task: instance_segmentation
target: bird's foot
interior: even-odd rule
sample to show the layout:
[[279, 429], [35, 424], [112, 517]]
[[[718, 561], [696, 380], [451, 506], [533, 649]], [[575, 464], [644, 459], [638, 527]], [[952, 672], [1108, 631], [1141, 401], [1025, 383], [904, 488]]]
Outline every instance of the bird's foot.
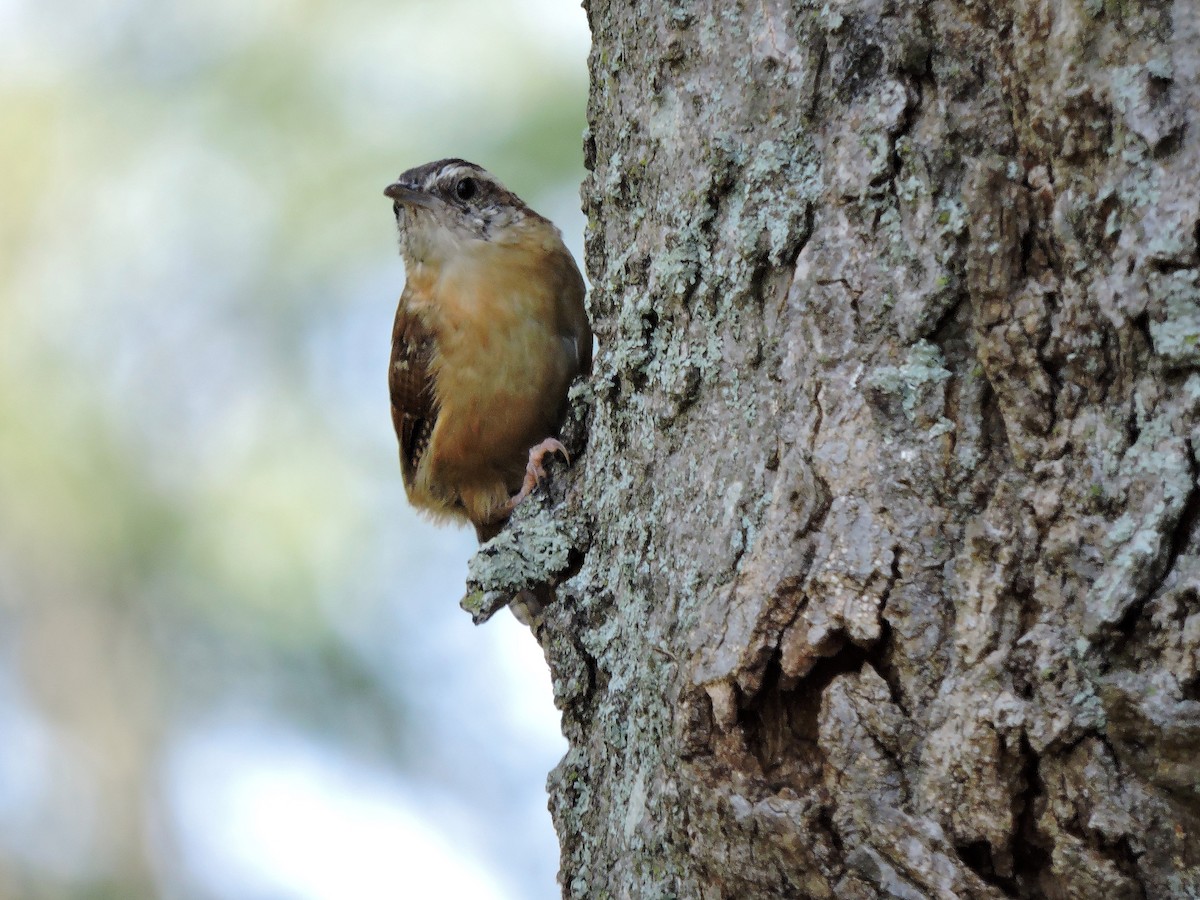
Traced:
[[530, 449], [525, 479], [519, 492], [511, 498], [505, 505], [504, 516], [510, 514], [519, 504], [527, 498], [546, 476], [544, 461], [547, 456], [553, 453], [560, 453], [569, 465], [570, 461], [569, 454], [561, 442], [553, 438], [547, 438]]

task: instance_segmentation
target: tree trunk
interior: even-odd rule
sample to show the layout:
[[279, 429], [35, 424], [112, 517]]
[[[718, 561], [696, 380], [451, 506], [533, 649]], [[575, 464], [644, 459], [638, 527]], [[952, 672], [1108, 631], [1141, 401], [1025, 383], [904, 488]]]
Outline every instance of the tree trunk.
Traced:
[[[1200, 10], [1196, 1], [1037, 0], [678, 3], [592, 0], [587, 265], [600, 352], [587, 414], [587, 447], [552, 508], [524, 510], [507, 537], [532, 569], [563, 581], [539, 623], [571, 749], [550, 778], [551, 807], [561, 839], [563, 895], [577, 898], [934, 897], [1164, 898], [1200, 896], [1200, 533], [1196, 478], [1200, 431]], [[476, 561], [477, 585], [497, 587], [503, 547]]]

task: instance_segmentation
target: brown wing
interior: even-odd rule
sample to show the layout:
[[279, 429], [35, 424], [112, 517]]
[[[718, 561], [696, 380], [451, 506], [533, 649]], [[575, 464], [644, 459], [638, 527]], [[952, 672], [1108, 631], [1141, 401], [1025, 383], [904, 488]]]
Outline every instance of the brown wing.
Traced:
[[564, 247], [559, 261], [561, 269], [558, 312], [559, 316], [558, 328], [576, 362], [572, 376], [591, 374], [593, 337], [584, 302], [586, 288], [582, 276], [569, 252]]
[[411, 488], [422, 456], [427, 449], [437, 417], [437, 413], [429, 367], [433, 349], [432, 338], [417, 317], [407, 310], [406, 296], [402, 296], [395, 320], [389, 374], [389, 387], [393, 422], [399, 443], [402, 474], [406, 485]]

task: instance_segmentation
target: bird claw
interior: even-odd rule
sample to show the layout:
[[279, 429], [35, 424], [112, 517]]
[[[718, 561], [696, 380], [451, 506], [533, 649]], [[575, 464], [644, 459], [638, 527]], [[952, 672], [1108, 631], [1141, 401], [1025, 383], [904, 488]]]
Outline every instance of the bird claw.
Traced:
[[555, 438], [548, 438], [530, 449], [525, 479], [519, 492], [510, 499], [506, 505], [506, 514], [512, 512], [521, 502], [525, 500], [547, 475], [543, 462], [546, 456], [553, 453], [559, 453], [569, 465], [570, 456], [563, 444]]

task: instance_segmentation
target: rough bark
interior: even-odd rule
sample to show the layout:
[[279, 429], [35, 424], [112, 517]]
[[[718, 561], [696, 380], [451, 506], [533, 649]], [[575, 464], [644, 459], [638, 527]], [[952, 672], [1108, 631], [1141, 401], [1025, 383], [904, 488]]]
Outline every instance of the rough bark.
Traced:
[[1093, 0], [669, 3], [592, 0], [587, 262], [600, 355], [585, 401], [586, 452], [541, 509], [529, 508], [473, 569], [480, 590], [558, 579], [558, 597], [538, 624], [571, 748], [550, 779], [551, 807], [563, 845], [561, 880], [565, 897], [946, 897], [1154, 898], [1200, 896], [1200, 493], [1200, 3]]

